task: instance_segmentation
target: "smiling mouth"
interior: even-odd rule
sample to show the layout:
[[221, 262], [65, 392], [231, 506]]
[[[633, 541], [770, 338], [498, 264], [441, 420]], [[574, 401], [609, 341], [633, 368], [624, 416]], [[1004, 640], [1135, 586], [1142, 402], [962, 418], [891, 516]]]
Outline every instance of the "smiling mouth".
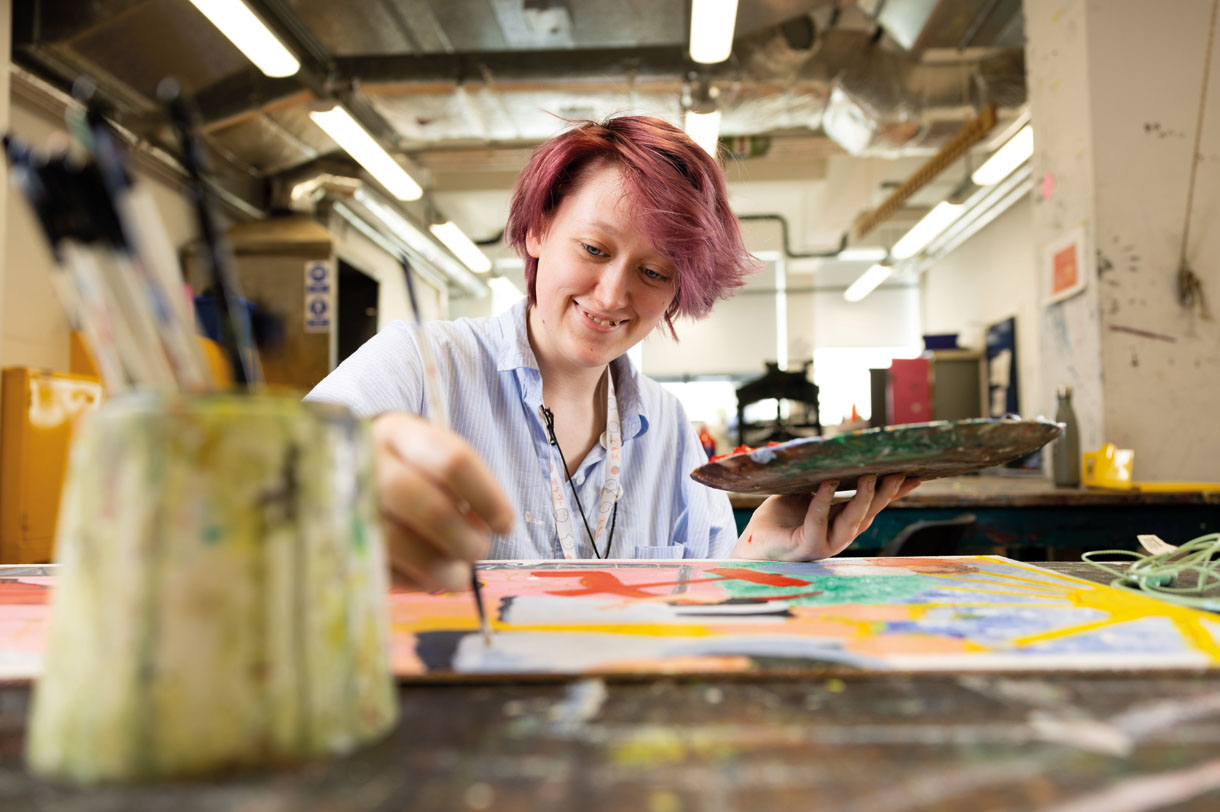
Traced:
[[613, 320], [603, 319], [595, 316], [583, 308], [579, 308], [584, 317], [593, 323], [603, 327], [615, 327], [623, 323], [624, 320], [615, 321]]

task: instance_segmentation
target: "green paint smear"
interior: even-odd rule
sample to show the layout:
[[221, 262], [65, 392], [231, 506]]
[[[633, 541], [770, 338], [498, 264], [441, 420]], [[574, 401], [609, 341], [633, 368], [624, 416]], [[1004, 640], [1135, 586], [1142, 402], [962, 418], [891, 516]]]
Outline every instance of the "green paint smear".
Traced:
[[[809, 586], [769, 586], [737, 580], [721, 580], [720, 584], [731, 597], [769, 600], [773, 598], [813, 591], [821, 593], [813, 596], [786, 599], [791, 605], [820, 606], [847, 604], [887, 604], [917, 596], [927, 591], [931, 585], [927, 577], [919, 575], [865, 576], [808, 576], [769, 565], [743, 565], [739, 562], [733, 562], [732, 567], [754, 569], [809, 581]], [[710, 578], [720, 577], [709, 573]]]

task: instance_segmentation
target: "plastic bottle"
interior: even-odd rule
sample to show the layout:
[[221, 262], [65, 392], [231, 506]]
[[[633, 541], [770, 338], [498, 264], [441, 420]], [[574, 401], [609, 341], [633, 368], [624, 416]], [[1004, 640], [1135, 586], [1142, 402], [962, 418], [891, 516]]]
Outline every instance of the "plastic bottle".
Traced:
[[1055, 419], [1064, 426], [1063, 434], [1057, 439], [1053, 448], [1053, 471], [1054, 481], [1057, 486], [1068, 487], [1079, 486], [1081, 469], [1079, 435], [1076, 417], [1071, 402], [1071, 386], [1061, 386], [1058, 390], [1058, 402]]

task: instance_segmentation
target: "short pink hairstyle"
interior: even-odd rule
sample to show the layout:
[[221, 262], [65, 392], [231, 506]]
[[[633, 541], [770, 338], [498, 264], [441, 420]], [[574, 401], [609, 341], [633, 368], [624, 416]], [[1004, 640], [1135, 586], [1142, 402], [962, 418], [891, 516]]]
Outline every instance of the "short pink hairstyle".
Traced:
[[744, 283], [744, 276], [757, 269], [758, 263], [745, 249], [738, 221], [728, 205], [725, 178], [717, 162], [681, 130], [657, 117], [619, 116], [599, 122], [583, 121], [540, 146], [519, 175], [513, 191], [506, 232], [509, 243], [523, 258], [530, 305], [536, 303], [537, 259], [529, 256], [525, 243], [531, 230], [542, 235], [563, 198], [581, 184], [590, 168], [603, 162], [615, 164], [624, 178], [628, 200], [640, 210], [648, 237], [675, 267], [675, 295], [663, 318], [676, 339], [672, 319], [678, 315], [698, 319], [707, 315], [717, 300], [730, 298]]

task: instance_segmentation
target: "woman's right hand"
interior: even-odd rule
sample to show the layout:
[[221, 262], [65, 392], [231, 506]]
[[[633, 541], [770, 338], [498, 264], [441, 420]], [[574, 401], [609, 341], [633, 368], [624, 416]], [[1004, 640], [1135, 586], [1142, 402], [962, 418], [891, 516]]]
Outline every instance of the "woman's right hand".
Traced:
[[372, 423], [379, 508], [394, 584], [425, 591], [459, 591], [470, 588], [471, 563], [488, 555], [491, 533], [508, 534], [514, 526], [513, 510], [505, 492], [476, 451], [458, 434], [434, 425], [418, 416], [400, 411], [379, 415]]

